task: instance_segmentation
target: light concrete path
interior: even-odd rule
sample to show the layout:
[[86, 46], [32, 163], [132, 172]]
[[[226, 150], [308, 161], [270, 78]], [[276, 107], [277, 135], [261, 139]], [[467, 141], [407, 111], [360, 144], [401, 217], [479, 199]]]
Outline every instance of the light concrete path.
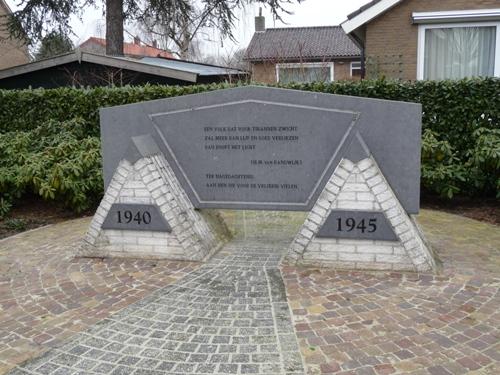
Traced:
[[226, 247], [207, 264], [194, 271], [177, 283], [158, 290], [148, 297], [107, 318], [90, 330], [76, 336], [70, 342], [15, 370], [11, 374], [177, 374], [195, 373], [200, 374], [304, 374], [302, 362], [294, 332], [284, 286], [278, 266], [287, 245], [264, 246], [236, 242]]

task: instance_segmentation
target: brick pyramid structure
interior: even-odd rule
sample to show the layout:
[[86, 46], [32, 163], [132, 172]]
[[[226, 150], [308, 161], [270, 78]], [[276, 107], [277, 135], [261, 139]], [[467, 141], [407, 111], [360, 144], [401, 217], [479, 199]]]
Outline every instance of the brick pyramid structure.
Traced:
[[[172, 170], [151, 136], [133, 137], [127, 153], [118, 166], [92, 221], [78, 254], [81, 256], [158, 258], [201, 261], [206, 258], [221, 245], [202, 215], [195, 210]], [[144, 204], [156, 206], [166, 224], [167, 231], [104, 229], [103, 226], [114, 204]]]
[[[308, 265], [335, 267], [341, 269], [380, 270], [414, 271], [418, 272], [434, 270], [436, 266], [433, 254], [426, 242], [415, 220], [406, 213], [359, 134], [357, 134], [345, 155], [351, 158], [343, 158], [334, 172], [290, 247], [288, 257], [292, 262]], [[337, 238], [329, 238], [321, 235], [325, 230], [325, 225], [331, 213], [339, 210], [371, 212], [383, 215], [382, 220], [386, 222], [394, 234], [394, 241], [389, 241]]]

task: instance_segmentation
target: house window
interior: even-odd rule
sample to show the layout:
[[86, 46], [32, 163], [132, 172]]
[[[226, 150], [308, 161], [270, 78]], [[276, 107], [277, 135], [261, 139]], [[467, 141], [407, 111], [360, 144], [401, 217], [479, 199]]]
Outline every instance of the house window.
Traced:
[[444, 79], [458, 79], [477, 76], [500, 76], [500, 22], [492, 23], [447, 24], [419, 25], [419, 49], [418, 78], [435, 80]]
[[351, 77], [361, 77], [361, 62], [359, 61], [354, 61], [350, 63], [350, 73]]
[[276, 69], [277, 81], [280, 83], [284, 83], [297, 82], [304, 83], [318, 81], [329, 82], [334, 80], [334, 65], [331, 61], [326, 63], [307, 63], [285, 64], [277, 64]]

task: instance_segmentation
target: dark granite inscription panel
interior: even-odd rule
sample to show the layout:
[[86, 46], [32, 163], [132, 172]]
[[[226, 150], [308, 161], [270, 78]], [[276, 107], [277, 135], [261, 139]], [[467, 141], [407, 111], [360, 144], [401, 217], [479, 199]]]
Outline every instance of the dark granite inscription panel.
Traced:
[[[420, 185], [421, 105], [417, 104], [262, 87], [248, 86], [100, 109], [105, 186], [108, 185], [119, 162], [125, 158], [132, 163], [141, 157], [160, 153], [164, 155], [195, 208], [263, 209], [268, 210], [310, 210], [330, 177], [343, 157], [356, 162], [369, 156], [374, 158], [398, 199], [409, 214], [418, 213]], [[139, 142], [136, 137], [151, 137], [148, 142]]]
[[113, 204], [102, 226], [103, 229], [127, 230], [150, 231], [171, 232], [171, 228], [168, 223], [161, 214], [158, 207], [154, 205], [136, 204]]
[[305, 210], [311, 203], [313, 196], [330, 176], [340, 160], [339, 150], [351, 139], [350, 134], [358, 115], [353, 112], [330, 109], [287, 105], [249, 100], [244, 102], [230, 103], [202, 108], [156, 114], [150, 116], [158, 135], [171, 157], [171, 164], [177, 169], [187, 182], [193, 203], [199, 208], [229, 208], [286, 209]]
[[398, 241], [398, 238], [394, 232], [390, 224], [382, 212], [364, 211], [349, 211], [333, 210], [330, 214], [325, 223], [318, 233], [318, 238], [333, 238], [356, 239], [380, 240], [389, 241]]

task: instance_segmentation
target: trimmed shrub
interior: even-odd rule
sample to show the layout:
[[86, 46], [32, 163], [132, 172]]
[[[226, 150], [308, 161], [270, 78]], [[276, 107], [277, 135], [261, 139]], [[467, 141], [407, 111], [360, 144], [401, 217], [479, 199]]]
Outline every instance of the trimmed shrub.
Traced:
[[87, 135], [88, 129], [86, 122], [78, 118], [62, 122], [51, 120], [30, 131], [19, 131], [0, 134], [0, 217], [4, 216], [9, 211], [16, 199], [21, 198], [25, 192], [33, 192], [48, 200], [57, 200], [62, 201], [69, 207], [79, 212], [98, 202], [102, 196], [103, 188], [101, 167], [100, 138]]
[[[72, 88], [0, 91], [0, 216], [8, 212], [14, 201], [28, 191], [32, 191], [47, 199], [61, 200], [76, 211], [83, 210], [98, 201], [102, 195], [102, 185], [99, 131], [99, 108], [210, 91], [236, 86], [224, 84], [213, 84], [181, 87], [148, 85], [139, 87], [80, 89]], [[422, 103], [423, 111], [422, 184], [424, 191], [433, 192], [449, 198], [458, 194], [478, 197], [500, 195], [500, 79], [493, 78], [452, 81], [421, 81], [415, 82], [375, 81], [293, 84], [280, 87], [309, 91]]]
[[0, 90], [0, 133], [18, 130], [31, 130], [51, 120], [65, 121], [80, 117], [88, 126], [89, 135], [99, 135], [99, 108], [133, 103], [163, 98], [199, 93], [229, 87], [224, 84], [214, 84], [212, 85], [177, 86], [164, 86], [154, 85], [118, 87], [114, 88], [104, 87], [88, 89], [62, 88], [53, 89], [15, 90]]

